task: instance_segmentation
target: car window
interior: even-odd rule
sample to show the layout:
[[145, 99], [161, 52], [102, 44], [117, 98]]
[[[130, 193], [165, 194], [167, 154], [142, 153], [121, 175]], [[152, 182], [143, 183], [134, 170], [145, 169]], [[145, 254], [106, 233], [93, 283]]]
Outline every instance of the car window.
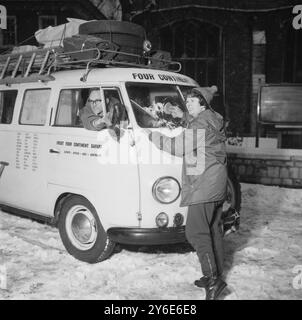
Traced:
[[185, 106], [184, 101], [176, 85], [151, 84], [149, 83], [127, 83], [126, 87], [129, 97], [136, 119], [138, 126], [145, 128], [153, 128], [166, 127], [173, 128], [181, 126], [182, 124], [181, 118], [173, 117], [171, 111], [174, 106], [179, 108], [181, 111], [185, 111]]
[[0, 91], [0, 124], [10, 124], [12, 121], [13, 114], [15, 105], [15, 101], [17, 96], [17, 90], [9, 90], [5, 91]]
[[89, 95], [90, 88], [77, 88], [75, 89], [65, 89], [61, 90], [60, 94], [55, 121], [55, 126], [79, 127], [84, 127], [80, 119], [79, 113], [84, 107], [86, 102]]
[[22, 107], [20, 120], [20, 124], [27, 125], [43, 125], [45, 124], [50, 95], [51, 89], [31, 89], [25, 91]]
[[192, 90], [192, 86], [179, 86], [180, 89], [184, 98], [185, 101], [188, 93], [188, 92]]

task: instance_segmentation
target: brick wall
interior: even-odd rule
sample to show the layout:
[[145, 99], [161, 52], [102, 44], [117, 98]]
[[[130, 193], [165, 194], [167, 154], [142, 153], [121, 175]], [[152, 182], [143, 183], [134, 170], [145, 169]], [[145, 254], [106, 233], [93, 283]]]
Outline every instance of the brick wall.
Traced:
[[228, 160], [231, 166], [238, 178], [240, 182], [257, 183], [267, 185], [275, 185], [289, 187], [302, 187], [302, 154], [293, 150], [280, 149], [280, 155], [277, 151], [272, 154], [259, 153], [259, 149], [257, 153], [246, 150], [245, 152], [237, 151], [239, 152], [229, 151], [228, 154]]

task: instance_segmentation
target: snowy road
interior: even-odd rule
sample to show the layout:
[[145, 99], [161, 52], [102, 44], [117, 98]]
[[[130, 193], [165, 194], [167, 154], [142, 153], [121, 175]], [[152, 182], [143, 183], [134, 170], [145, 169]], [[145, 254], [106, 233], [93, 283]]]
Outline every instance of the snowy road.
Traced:
[[[7, 286], [6, 290], [0, 289], [0, 299], [159, 299], [204, 299], [204, 290], [194, 287], [193, 281], [201, 276], [199, 264], [196, 255], [185, 246], [162, 248], [122, 248], [121, 252], [115, 254], [108, 260], [95, 265], [90, 265], [76, 260], [65, 251], [56, 229], [25, 219], [9, 215], [0, 211], [0, 278], [3, 287], [4, 276], [6, 273]], [[242, 184], [243, 200], [241, 214], [241, 227], [239, 233], [228, 236], [225, 241], [227, 280], [230, 289], [223, 299], [302, 299], [301, 273], [302, 269], [302, 190], [263, 186], [259, 185]]]

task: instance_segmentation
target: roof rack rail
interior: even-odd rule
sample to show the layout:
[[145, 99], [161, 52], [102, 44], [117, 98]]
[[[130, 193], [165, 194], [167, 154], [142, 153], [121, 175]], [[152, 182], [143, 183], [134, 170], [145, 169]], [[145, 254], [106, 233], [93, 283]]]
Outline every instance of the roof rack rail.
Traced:
[[156, 69], [178, 72], [181, 70], [181, 65], [179, 62], [135, 54], [121, 51], [96, 48], [83, 49], [78, 51], [64, 52], [61, 47], [53, 47], [55, 48], [41, 49], [25, 52], [0, 55], [0, 84], [6, 84], [41, 81], [49, 81], [54, 80], [50, 73], [65, 69], [81, 69], [85, 68], [86, 70], [81, 80], [86, 81], [91, 66], [100, 67], [117, 66]]

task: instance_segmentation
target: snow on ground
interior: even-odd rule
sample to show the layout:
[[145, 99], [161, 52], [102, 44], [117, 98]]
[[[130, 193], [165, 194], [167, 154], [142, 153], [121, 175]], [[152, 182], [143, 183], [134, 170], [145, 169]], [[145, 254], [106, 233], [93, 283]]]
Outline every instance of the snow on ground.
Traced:
[[[195, 300], [204, 299], [204, 290], [193, 286], [193, 281], [201, 276], [200, 269], [196, 254], [186, 245], [162, 247], [121, 247], [120, 251], [104, 262], [92, 265], [78, 261], [68, 254], [62, 244], [57, 230], [49, 226], [0, 212], [0, 279], [3, 287], [3, 276], [6, 270], [7, 290], [0, 289], [0, 299], [132, 299], [136, 300], [151, 299], [191, 299]], [[225, 237], [225, 250], [226, 280], [229, 288], [223, 295], [222, 299], [302, 299], [302, 288], [294, 288], [295, 278], [299, 277], [298, 268], [294, 272], [294, 266], [302, 266], [302, 190], [246, 184], [242, 184], [242, 193], [243, 197], [240, 232]]]

